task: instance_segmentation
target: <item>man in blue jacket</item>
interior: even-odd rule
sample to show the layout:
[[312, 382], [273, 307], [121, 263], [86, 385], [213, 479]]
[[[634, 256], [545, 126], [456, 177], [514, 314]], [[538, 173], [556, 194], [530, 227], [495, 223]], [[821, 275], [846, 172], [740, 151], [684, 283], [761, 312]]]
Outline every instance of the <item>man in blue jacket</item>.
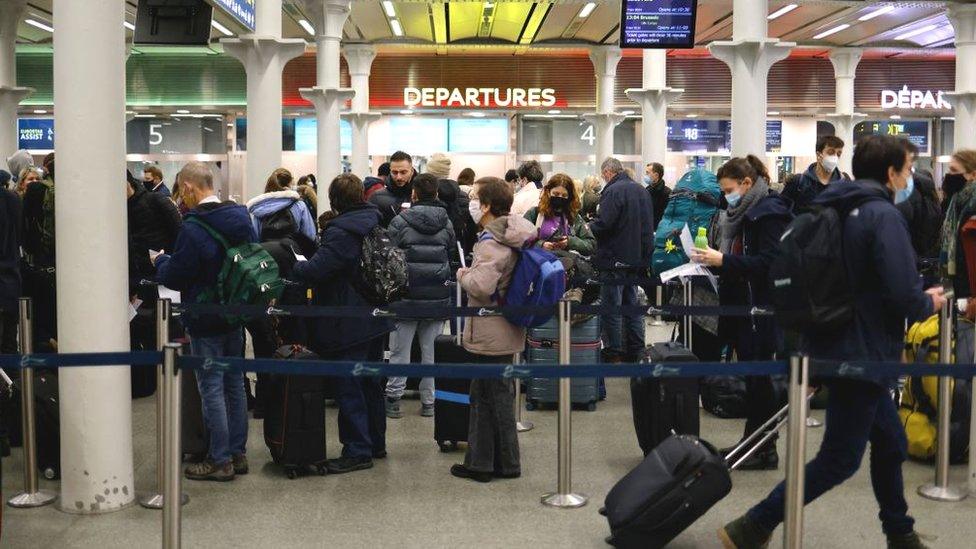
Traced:
[[[847, 215], [843, 228], [845, 264], [854, 297], [854, 320], [841, 332], [805, 334], [805, 351], [815, 358], [829, 360], [900, 361], [905, 322], [923, 319], [942, 309], [946, 301], [941, 287], [923, 291], [905, 219], [893, 204], [907, 200], [912, 172], [905, 146], [898, 139], [888, 136], [871, 136], [860, 141], [854, 151], [853, 166], [856, 182], [829, 187], [813, 203], [837, 208]], [[805, 503], [809, 503], [854, 475], [860, 466], [867, 444], [871, 443], [871, 482], [880, 508], [879, 516], [890, 549], [916, 549], [925, 547], [914, 531], [914, 521], [908, 514], [901, 467], [907, 456], [907, 441], [890, 390], [898, 379], [875, 368], [860, 379], [840, 378], [824, 380], [830, 390], [824, 439], [816, 456], [805, 468]], [[784, 518], [785, 487], [781, 482], [766, 499], [718, 532], [725, 547], [741, 549], [765, 547], [774, 529]]]
[[[246, 208], [231, 202], [221, 203], [214, 191], [211, 170], [201, 162], [190, 162], [177, 175], [183, 190], [184, 201], [191, 209], [176, 240], [172, 255], [150, 251], [151, 258], [157, 270], [156, 279], [160, 284], [181, 292], [182, 301], [195, 304], [203, 292], [214, 289], [225, 257], [225, 250], [199, 223], [206, 224], [219, 233], [232, 245], [258, 241]], [[235, 474], [247, 474], [248, 466], [245, 454], [248, 426], [244, 375], [240, 372], [200, 371], [196, 372], [204, 420], [210, 438], [208, 456], [203, 462], [189, 465], [184, 472], [189, 480], [233, 481]], [[183, 323], [190, 338], [191, 354], [204, 357], [243, 356], [244, 339], [241, 327], [230, 324], [218, 315], [183, 315]]]
[[[594, 267], [601, 272], [601, 276], [613, 278], [646, 276], [651, 260], [654, 236], [654, 217], [651, 196], [640, 184], [634, 181], [626, 174], [620, 161], [614, 158], [606, 158], [601, 167], [602, 177], [606, 182], [595, 218], [589, 226], [597, 241], [597, 249], [592, 259]], [[635, 361], [643, 351], [645, 327], [643, 315], [625, 315], [623, 330], [620, 316], [604, 315], [602, 319], [605, 358], [610, 362]], [[605, 284], [601, 288], [601, 302], [607, 306], [638, 305], [637, 284], [615, 285]], [[622, 330], [626, 333], [626, 342]]]
[[[364, 237], [381, 224], [382, 215], [377, 207], [365, 201], [362, 181], [353, 174], [344, 174], [334, 178], [329, 187], [329, 203], [337, 215], [324, 227], [319, 249], [308, 261], [295, 263], [292, 277], [313, 287], [314, 304], [326, 306], [363, 306], [368, 304], [355, 288], [353, 281], [362, 275], [359, 268]], [[384, 458], [386, 454], [385, 440], [386, 422], [383, 384], [375, 377], [338, 378], [339, 434], [343, 447], [341, 458], [327, 460], [327, 470], [332, 474], [352, 472], [372, 467], [374, 458]], [[393, 330], [389, 320], [369, 316], [350, 318], [317, 318], [311, 339], [311, 348], [325, 360], [356, 361], [380, 361], [382, 354], [383, 336]]]

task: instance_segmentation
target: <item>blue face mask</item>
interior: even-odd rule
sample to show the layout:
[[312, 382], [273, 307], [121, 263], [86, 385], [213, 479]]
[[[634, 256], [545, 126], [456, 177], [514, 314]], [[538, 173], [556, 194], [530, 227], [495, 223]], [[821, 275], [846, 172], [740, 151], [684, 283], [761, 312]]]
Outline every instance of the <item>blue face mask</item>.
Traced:
[[904, 202], [908, 200], [914, 190], [914, 180], [913, 175], [909, 175], [906, 187], [902, 189], [897, 190], [895, 194], [894, 201], [895, 204], [899, 204]]
[[725, 195], [726, 200], [730, 208], [736, 207], [741, 200], [741, 194], [737, 191], [735, 191]]
[[652, 183], [651, 176], [646, 174], [643, 177], [643, 183], [645, 187], [651, 185]]

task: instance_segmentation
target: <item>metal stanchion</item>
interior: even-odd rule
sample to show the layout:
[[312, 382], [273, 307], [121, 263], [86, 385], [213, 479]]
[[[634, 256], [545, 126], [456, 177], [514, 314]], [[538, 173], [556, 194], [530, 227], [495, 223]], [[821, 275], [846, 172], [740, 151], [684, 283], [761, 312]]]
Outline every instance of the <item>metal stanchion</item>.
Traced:
[[[575, 508], [583, 506], [588, 502], [588, 496], [572, 492], [572, 483], [571, 470], [572, 466], [571, 453], [572, 440], [571, 421], [571, 378], [559, 378], [559, 401], [557, 430], [558, 434], [558, 449], [557, 492], [544, 495], [541, 500], [544, 505], [560, 508]], [[559, 330], [559, 360], [561, 365], [569, 365], [571, 361], [571, 301], [564, 299], [559, 302], [558, 310]]]
[[163, 394], [164, 401], [163, 430], [164, 434], [163, 445], [164, 458], [163, 477], [162, 542], [163, 549], [179, 549], [181, 545], [181, 506], [178, 502], [182, 493], [181, 454], [181, 418], [180, 411], [181, 395], [180, 372], [176, 363], [180, 348], [179, 344], [167, 343], [163, 350], [163, 383], [160, 388]]
[[[28, 508], [39, 507], [53, 502], [57, 496], [55, 492], [38, 489], [38, 476], [36, 454], [36, 441], [34, 377], [33, 368], [25, 367], [20, 371], [21, 388], [22, 439], [23, 451], [24, 491], [10, 498], [7, 503], [14, 508]], [[32, 310], [30, 298], [19, 298], [19, 323], [18, 327], [21, 355], [29, 355], [33, 353]]]
[[[663, 296], [663, 288], [660, 283], [655, 286], [656, 293], [655, 300], [656, 307], [659, 308], [662, 306]], [[653, 321], [651, 323], [652, 326], [658, 327], [664, 325], [661, 314], [655, 316]]]
[[[522, 420], [523, 407], [522, 402], [521, 379], [514, 378], [514, 402], [516, 426], [518, 432], [526, 432], [532, 430], [535, 425], [531, 422]], [[522, 364], [522, 356], [520, 352], [513, 355], [513, 363], [515, 366]]]
[[[693, 343], [692, 333], [693, 329], [693, 317], [690, 315], [683, 316], [684, 338], [684, 344], [686, 349], [691, 350]], [[687, 277], [682, 280], [684, 296], [684, 305], [687, 307], [691, 306], [693, 302], [693, 281], [691, 277]]]
[[793, 355], [790, 360], [789, 410], [788, 423], [788, 445], [786, 471], [786, 485], [784, 531], [784, 549], [797, 549], [802, 547], [805, 475], [806, 433], [805, 420], [807, 416], [808, 402], [807, 392], [809, 371], [809, 357]]
[[[139, 502], [143, 507], [151, 509], [162, 509], [164, 484], [163, 474], [164, 464], [164, 431], [163, 427], [164, 405], [163, 389], [164, 381], [163, 367], [161, 363], [157, 368], [157, 388], [155, 397], [156, 411], [156, 450], [157, 454], [156, 465], [156, 478], [157, 482], [155, 491], [141, 496]], [[166, 344], [170, 342], [169, 327], [171, 316], [171, 301], [167, 299], [158, 299], [156, 310], [156, 324], [157, 350], [163, 351]], [[182, 504], [186, 504], [189, 500], [188, 494], [182, 494]]]
[[[925, 498], [937, 501], [959, 501], [965, 498], [967, 494], [965, 490], [950, 486], [948, 477], [950, 461], [950, 424], [951, 420], [952, 378], [947, 376], [938, 378], [938, 404], [937, 445], [935, 478], [933, 483], [928, 483], [918, 488], [918, 494]], [[953, 297], [952, 292], [946, 292], [947, 303], [942, 309], [939, 320], [939, 362], [944, 363], [949, 363], [951, 359], [953, 323], [954, 316]]]

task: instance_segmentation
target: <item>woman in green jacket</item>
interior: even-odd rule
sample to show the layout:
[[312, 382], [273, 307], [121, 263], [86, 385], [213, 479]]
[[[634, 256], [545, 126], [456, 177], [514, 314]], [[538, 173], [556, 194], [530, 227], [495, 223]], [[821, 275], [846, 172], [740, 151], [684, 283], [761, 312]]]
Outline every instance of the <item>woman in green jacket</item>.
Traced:
[[592, 233], [579, 215], [581, 201], [573, 181], [567, 174], [557, 173], [551, 177], [544, 187], [540, 197], [539, 206], [531, 209], [525, 215], [526, 219], [535, 224], [538, 231], [538, 245], [549, 251], [576, 252], [584, 256], [589, 256], [595, 251], [596, 241]]

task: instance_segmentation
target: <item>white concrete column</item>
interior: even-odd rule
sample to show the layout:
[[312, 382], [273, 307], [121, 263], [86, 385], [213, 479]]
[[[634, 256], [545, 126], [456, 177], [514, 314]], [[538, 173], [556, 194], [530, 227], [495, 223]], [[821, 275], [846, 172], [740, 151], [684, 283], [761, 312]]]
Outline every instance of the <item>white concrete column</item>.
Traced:
[[[17, 109], [21, 101], [32, 93], [34, 89], [17, 86], [16, 75], [16, 55], [15, 44], [18, 26], [23, 16], [27, 0], [0, 0], [0, 168], [7, 169], [4, 160], [18, 149], [17, 129]], [[20, 174], [13, 174], [14, 178]]]
[[369, 101], [369, 79], [371, 71], [371, 65], [376, 56], [375, 48], [371, 45], [365, 44], [346, 45], [342, 50], [349, 69], [351, 89], [355, 90], [355, 95], [352, 100], [351, 111], [347, 116], [352, 126], [352, 136], [351, 167], [353, 173], [363, 178], [370, 173], [369, 165], [368, 128], [371, 122], [380, 118], [381, 114], [370, 112]]
[[741, 157], [750, 153], [765, 159], [766, 149], [767, 77], [772, 65], [788, 56], [795, 44], [767, 38], [767, 16], [768, 2], [764, 0], [733, 0], [733, 40], [716, 42], [709, 45], [709, 50], [714, 57], [730, 66], [732, 77], [732, 155]]
[[666, 83], [666, 50], [644, 49], [643, 54], [643, 89], [626, 89], [626, 95], [640, 106], [642, 113], [642, 161], [645, 166], [653, 161], [664, 164], [667, 150], [667, 106], [675, 100], [685, 90], [669, 88]]
[[335, 176], [342, 173], [341, 150], [339, 139], [339, 129], [340, 113], [345, 102], [353, 98], [354, 94], [353, 90], [348, 88], [340, 88], [340, 45], [343, 27], [349, 15], [351, 0], [304, 0], [304, 6], [316, 31], [317, 61], [317, 85], [312, 88], [303, 88], [299, 90], [303, 98], [311, 102], [316, 111], [317, 123], [317, 173], [320, 180], [326, 182], [325, 186], [320, 186], [320, 209], [328, 208], [328, 185]]
[[613, 155], [613, 136], [614, 128], [626, 118], [614, 112], [614, 103], [615, 83], [617, 66], [622, 56], [621, 48], [615, 46], [595, 46], [590, 49], [589, 55], [594, 67], [596, 82], [596, 113], [584, 115], [583, 118], [594, 126], [595, 140], [596, 138], [595, 151], [596, 164], [598, 168], [605, 159]]
[[946, 94], [948, 101], [954, 106], [954, 149], [976, 149], [976, 60], [976, 9], [976, 4], [951, 3], [948, 10], [949, 19], [955, 31], [956, 63], [955, 88], [953, 92]]
[[247, 78], [247, 114], [248, 136], [246, 168], [242, 199], [245, 201], [261, 193], [267, 178], [273, 170], [281, 166], [282, 122], [282, 91], [281, 86], [282, 70], [288, 61], [303, 54], [305, 50], [304, 39], [281, 39], [281, 0], [257, 0], [256, 5], [255, 32], [238, 38], [221, 39], [225, 52], [240, 61], [244, 66]]
[[848, 174], [852, 173], [852, 161], [854, 145], [853, 138], [854, 126], [859, 122], [866, 119], [866, 115], [855, 112], [855, 90], [854, 85], [856, 70], [863, 53], [861, 48], [836, 48], [831, 51], [829, 56], [834, 69], [836, 83], [835, 104], [835, 112], [826, 116], [827, 120], [835, 126], [835, 135], [843, 140], [845, 144], [840, 160], [839, 170]]
[[[125, 151], [124, 132], [125, 92], [125, 57], [124, 0], [101, 0], [93, 2], [54, 2], [54, 96], [56, 128], [56, 207], [58, 346], [63, 353], [129, 351], [128, 322], [126, 196], [124, 190]], [[62, 368], [59, 373], [61, 458], [62, 473], [60, 506], [65, 512], [91, 514], [120, 509], [134, 500], [130, 375], [127, 368], [113, 367]]]

